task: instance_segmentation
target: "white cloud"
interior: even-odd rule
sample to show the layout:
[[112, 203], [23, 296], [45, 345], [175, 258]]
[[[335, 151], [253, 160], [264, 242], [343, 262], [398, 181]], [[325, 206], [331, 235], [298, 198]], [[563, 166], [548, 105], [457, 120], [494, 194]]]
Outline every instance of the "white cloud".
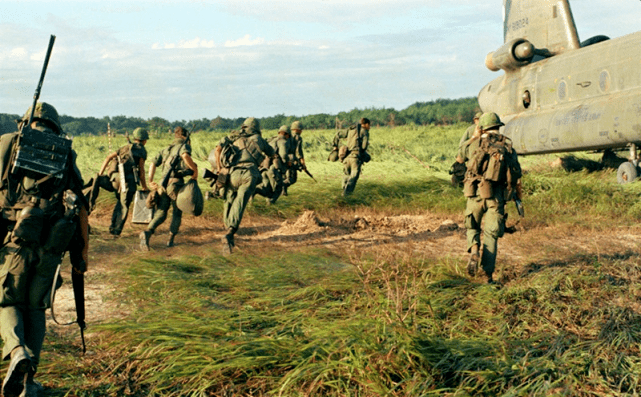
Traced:
[[162, 45], [158, 43], [154, 43], [152, 46], [152, 49], [174, 49], [178, 48], [183, 49], [209, 48], [214, 48], [215, 44], [213, 40], [204, 40], [197, 37], [191, 40], [182, 40], [177, 43], [166, 43]]
[[237, 40], [229, 40], [225, 42], [224, 46], [227, 47], [252, 46], [255, 45], [260, 45], [265, 43], [265, 40], [263, 38], [259, 38], [251, 39], [251, 35], [247, 34], [245, 36]]
[[25, 48], [19, 47], [21, 48], [13, 48], [15, 49], [11, 50], [10, 55], [11, 58], [23, 58], [27, 56], [27, 52]]

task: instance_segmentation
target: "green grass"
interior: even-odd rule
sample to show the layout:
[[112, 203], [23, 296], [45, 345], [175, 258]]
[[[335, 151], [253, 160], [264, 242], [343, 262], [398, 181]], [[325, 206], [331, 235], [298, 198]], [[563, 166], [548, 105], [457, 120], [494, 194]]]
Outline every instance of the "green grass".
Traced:
[[[199, 256], [130, 255], [118, 262], [117, 276], [113, 276], [118, 301], [133, 311], [124, 319], [91, 324], [90, 349], [95, 354], [78, 361], [70, 336], [49, 334], [40, 372], [50, 395], [99, 396], [499, 396], [574, 396], [639, 395], [641, 372], [641, 313], [637, 306], [641, 296], [641, 258], [636, 250], [609, 252], [606, 246], [598, 256], [581, 249], [571, 253], [543, 245], [513, 268], [505, 266], [501, 273], [505, 286], [499, 289], [467, 278], [462, 260], [448, 257], [422, 257], [406, 247], [373, 249], [365, 253], [328, 248], [246, 249], [224, 259], [215, 244], [198, 247]], [[466, 126], [372, 129], [372, 162], [366, 164], [353, 197], [340, 198], [341, 164], [325, 161], [333, 131], [304, 131], [306, 157], [317, 184], [302, 173], [289, 195], [270, 207], [257, 197], [248, 209], [247, 215], [289, 220], [310, 209], [323, 216], [344, 216], [361, 211], [385, 214], [420, 214], [428, 212], [461, 220], [465, 202], [460, 189], [451, 187], [447, 171], [455, 156], [458, 140]], [[617, 186], [614, 171], [569, 173], [546, 166], [555, 156], [523, 157], [526, 222], [532, 228], [552, 226], [565, 230], [614, 232], [617, 226], [633, 226], [641, 215], [640, 184]], [[78, 137], [74, 143], [84, 175], [96, 172], [105, 155], [103, 138]], [[194, 156], [200, 166], [221, 135], [203, 133], [194, 136]], [[222, 201], [208, 201], [206, 215], [220, 217]], [[171, 140], [149, 141], [150, 159]], [[510, 217], [517, 216], [510, 205]]]

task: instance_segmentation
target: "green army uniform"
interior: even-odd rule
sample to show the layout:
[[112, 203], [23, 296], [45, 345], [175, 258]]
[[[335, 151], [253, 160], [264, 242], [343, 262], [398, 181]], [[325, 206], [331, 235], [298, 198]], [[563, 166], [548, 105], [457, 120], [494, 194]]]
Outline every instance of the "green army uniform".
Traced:
[[[172, 207], [172, 218], [170, 226], [170, 232], [172, 236], [178, 234], [182, 218], [182, 212], [176, 204], [176, 200], [178, 192], [184, 185], [184, 177], [192, 175], [193, 171], [189, 168], [181, 158], [174, 170], [172, 170], [166, 188], [159, 190], [153, 219], [152, 219], [147, 228], [147, 234], [152, 235], [155, 231], [166, 219], [168, 215], [169, 208]], [[176, 138], [170, 146], [162, 150], [154, 159], [152, 164], [159, 168], [162, 163], [162, 173], [163, 177], [169, 172], [171, 160], [176, 156], [181, 157], [185, 153], [191, 156], [191, 147], [185, 138]]]
[[342, 160], [344, 167], [344, 177], [342, 187], [344, 197], [352, 193], [360, 176], [361, 168], [365, 158], [369, 158], [369, 154], [366, 153], [369, 145], [369, 131], [357, 125], [347, 130], [338, 132], [334, 138], [333, 143], [333, 147], [338, 147], [342, 139], [346, 139], [346, 145], [348, 153], [346, 157]]
[[[69, 143], [68, 150], [59, 163], [62, 167], [58, 177], [50, 177], [46, 174], [14, 166], [10, 161], [17, 151], [20, 133], [16, 132], [0, 136], [0, 174], [2, 178], [0, 185], [0, 202], [2, 206], [2, 231], [4, 243], [0, 250], [0, 282], [3, 287], [0, 293], [0, 334], [3, 340], [3, 360], [11, 359], [9, 370], [2, 387], [5, 396], [16, 396], [34, 384], [33, 377], [37, 369], [46, 330], [45, 310], [51, 306], [50, 296], [57, 268], [76, 231], [73, 208], [66, 206], [65, 196], [70, 194], [82, 199], [82, 179], [75, 162], [76, 156]], [[33, 120], [39, 122], [35, 128], [24, 127], [23, 133], [36, 137], [39, 133], [45, 140], [48, 135], [58, 136], [62, 131], [55, 108], [45, 103], [38, 103]], [[30, 109], [21, 123], [28, 122]], [[86, 208], [87, 204], [83, 201], [78, 201]], [[54, 161], [52, 156], [44, 161]]]
[[269, 142], [270, 145], [274, 151], [278, 155], [275, 160], [269, 162], [269, 167], [261, 172], [262, 178], [262, 182], [256, 189], [257, 193], [267, 197], [270, 204], [274, 204], [283, 192], [284, 182], [284, 177], [288, 169], [286, 165], [290, 148], [291, 140], [279, 134], [277, 137]]
[[297, 183], [298, 167], [301, 163], [301, 159], [304, 159], [303, 148], [303, 139], [300, 133], [293, 133], [290, 139], [288, 154], [291, 159], [292, 167], [287, 167], [285, 175], [286, 185], [290, 186]]
[[[464, 193], [467, 198], [465, 214], [465, 224], [467, 231], [467, 250], [472, 253], [468, 267], [469, 275], [475, 275], [478, 261], [476, 248], [481, 247], [481, 233], [483, 233], [482, 252], [480, 259], [481, 266], [488, 278], [488, 281], [493, 282], [492, 275], [495, 269], [498, 239], [503, 236], [505, 229], [505, 200], [511, 200], [517, 182], [521, 175], [521, 171], [516, 152], [512, 148], [510, 140], [492, 128], [502, 125], [497, 115], [495, 119], [489, 117], [489, 121], [496, 120], [488, 126], [486, 125], [481, 136], [467, 141], [459, 152], [459, 156], [466, 161], [467, 171], [464, 184]], [[502, 154], [493, 156], [501, 166], [491, 166], [492, 156], [489, 145], [498, 145], [504, 148]], [[488, 175], [494, 170], [493, 176]]]
[[233, 145], [239, 149], [238, 160], [230, 169], [228, 179], [224, 187], [224, 195], [225, 201], [223, 211], [223, 223], [228, 232], [223, 239], [223, 254], [231, 254], [231, 249], [234, 245], [234, 235], [239, 227], [246, 207], [256, 188], [261, 181], [261, 175], [258, 168], [265, 158], [274, 158], [274, 149], [261, 137], [259, 122], [250, 116], [243, 124], [241, 131], [222, 139], [220, 145], [224, 145], [226, 140], [233, 139]]
[[[123, 146], [116, 151], [117, 157], [111, 163], [105, 174], [97, 176], [89, 198], [91, 208], [95, 207], [95, 202], [98, 195], [98, 189], [101, 188], [115, 193], [116, 199], [116, 203], [113, 210], [111, 224], [109, 228], [110, 233], [114, 235], [120, 235], [126, 221], [131, 203], [132, 203], [137, 187], [138, 165], [141, 158], [144, 162], [147, 158], [147, 152], [144, 146], [138, 142], [134, 142]], [[118, 159], [122, 162], [125, 176], [125, 183], [124, 190], [121, 184], [121, 179], [118, 166]]]

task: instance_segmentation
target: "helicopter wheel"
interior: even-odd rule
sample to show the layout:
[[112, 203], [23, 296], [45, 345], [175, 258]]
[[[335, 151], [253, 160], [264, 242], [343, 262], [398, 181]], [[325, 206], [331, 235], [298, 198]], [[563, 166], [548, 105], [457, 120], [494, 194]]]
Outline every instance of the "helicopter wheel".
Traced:
[[620, 184], [625, 184], [630, 183], [636, 180], [638, 176], [638, 171], [636, 166], [632, 162], [627, 161], [627, 162], [622, 163], [619, 167], [617, 171], [617, 182]]

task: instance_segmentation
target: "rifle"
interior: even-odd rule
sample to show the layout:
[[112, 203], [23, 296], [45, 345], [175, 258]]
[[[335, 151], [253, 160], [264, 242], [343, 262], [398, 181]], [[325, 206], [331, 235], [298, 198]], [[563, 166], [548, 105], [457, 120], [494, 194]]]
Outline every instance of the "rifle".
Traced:
[[[28, 121], [26, 125], [30, 127], [33, 120], [38, 99], [39, 99], [41, 90], [48, 65], [50, 59], [51, 53], [55, 40], [56, 36], [52, 35], [51, 34], [50, 38], [47, 51], [45, 58], [38, 85], [34, 94], [32, 106], [30, 115]], [[21, 127], [21, 132], [25, 127], [25, 123]]]
[[314, 177], [308, 170], [306, 167], [303, 167], [299, 165], [299, 170], [303, 171], [304, 172], [312, 179], [317, 183], [317, 181]]

